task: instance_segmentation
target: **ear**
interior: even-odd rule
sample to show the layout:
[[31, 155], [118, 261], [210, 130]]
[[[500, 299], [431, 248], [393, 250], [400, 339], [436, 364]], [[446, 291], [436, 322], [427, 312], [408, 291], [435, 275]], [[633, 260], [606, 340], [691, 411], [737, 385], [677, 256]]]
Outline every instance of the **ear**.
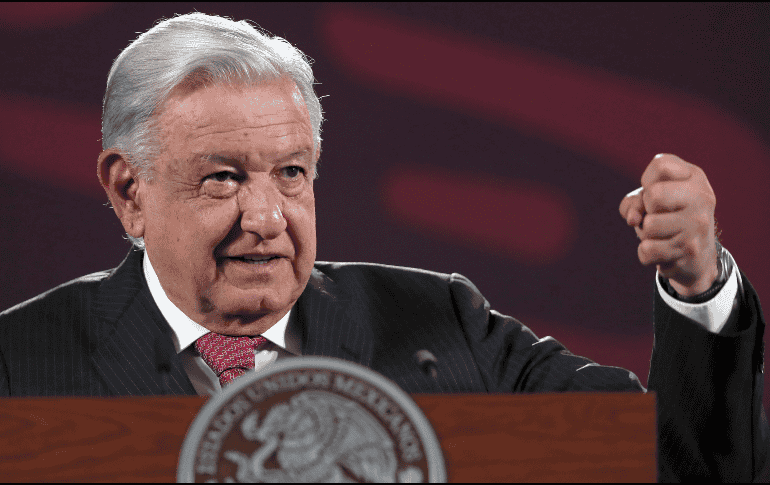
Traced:
[[97, 176], [126, 232], [130, 236], [138, 238], [144, 236], [144, 215], [140, 198], [140, 186], [146, 182], [138, 178], [134, 167], [130, 165], [125, 155], [117, 150], [111, 149], [102, 152], [98, 158], [97, 167]]

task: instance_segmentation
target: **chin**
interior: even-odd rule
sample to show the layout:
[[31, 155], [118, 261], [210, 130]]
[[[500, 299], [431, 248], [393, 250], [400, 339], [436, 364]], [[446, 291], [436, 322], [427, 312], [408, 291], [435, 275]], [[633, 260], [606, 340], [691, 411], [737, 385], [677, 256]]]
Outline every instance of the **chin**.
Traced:
[[270, 311], [245, 307], [238, 307], [224, 311], [222, 310], [210, 313], [204, 326], [210, 330], [219, 333], [238, 336], [247, 335], [258, 335], [263, 333], [279, 321], [283, 315], [283, 311]]
[[271, 292], [257, 291], [239, 291], [237, 295], [231, 295], [221, 298], [220, 302], [214, 302], [213, 307], [213, 313], [218, 313], [223, 315], [224, 319], [229, 320], [240, 318], [245, 321], [261, 320], [272, 315], [274, 316], [279, 313], [278, 318], [293, 305], [294, 301], [292, 301], [289, 295], [282, 295]]

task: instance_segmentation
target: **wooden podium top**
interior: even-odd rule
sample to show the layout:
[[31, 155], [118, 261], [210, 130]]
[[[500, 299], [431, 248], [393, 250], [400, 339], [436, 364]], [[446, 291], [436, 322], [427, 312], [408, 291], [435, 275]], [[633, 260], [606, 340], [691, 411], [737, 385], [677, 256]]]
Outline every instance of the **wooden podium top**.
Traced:
[[[446, 460], [449, 481], [480, 482], [541, 481], [578, 482], [582, 481], [651, 482], [657, 479], [655, 394], [603, 393], [563, 393], [519, 395], [411, 395], [435, 428]], [[0, 400], [0, 476], [3, 481], [175, 481], [178, 455], [187, 430], [206, 399], [199, 397], [138, 397], [134, 398], [13, 398]]]

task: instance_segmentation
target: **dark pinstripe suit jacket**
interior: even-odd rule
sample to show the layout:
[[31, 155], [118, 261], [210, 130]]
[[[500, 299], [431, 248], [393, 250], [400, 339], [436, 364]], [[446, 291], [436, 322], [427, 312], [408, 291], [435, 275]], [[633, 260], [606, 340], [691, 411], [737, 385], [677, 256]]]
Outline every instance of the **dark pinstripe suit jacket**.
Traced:
[[[600, 366], [570, 353], [553, 338], [539, 339], [516, 319], [496, 313], [466, 277], [384, 265], [318, 262], [295, 310], [303, 329], [302, 354], [336, 357], [363, 364], [387, 376], [408, 392], [433, 392], [434, 384], [411, 362], [414, 352], [426, 348], [438, 357], [438, 386], [441, 392], [645, 391], [636, 376], [622, 368]], [[142, 251], [132, 251], [118, 268], [76, 279], [0, 314], [0, 396], [105, 396], [162, 394], [164, 383], [156, 364], [158, 344], [170, 345], [170, 329], [151, 296], [142, 271]], [[657, 392], [659, 411], [659, 464], [661, 480], [708, 476], [722, 480], [750, 480], [766, 472], [768, 429], [761, 403], [764, 323], [757, 295], [744, 276], [746, 294], [737, 317], [741, 331], [731, 336], [714, 335], [669, 308], [655, 292], [655, 339], [648, 386]], [[173, 360], [168, 381], [172, 393], [196, 393], [179, 362]]]

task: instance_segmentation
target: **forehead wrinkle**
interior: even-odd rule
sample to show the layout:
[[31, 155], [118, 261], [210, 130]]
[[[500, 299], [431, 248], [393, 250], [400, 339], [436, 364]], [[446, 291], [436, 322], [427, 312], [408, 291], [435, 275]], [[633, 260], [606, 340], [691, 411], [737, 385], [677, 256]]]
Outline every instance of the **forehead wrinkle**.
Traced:
[[257, 103], [250, 99], [246, 98], [244, 103], [228, 106], [228, 103], [218, 103], [212, 106], [203, 102], [187, 109], [183, 107], [181, 111], [186, 111], [189, 117], [200, 122], [206, 122], [211, 121], [215, 123], [223, 119], [233, 119], [247, 123], [251, 120], [258, 120], [262, 118], [288, 117], [293, 118], [297, 117], [308, 118], [307, 113], [298, 106], [285, 104], [283, 100], [274, 98]]
[[240, 131], [249, 130], [266, 130], [271, 128], [275, 128], [283, 126], [288, 126], [297, 125], [298, 129], [289, 131], [279, 135], [275, 135], [268, 133], [268, 136], [284, 136], [298, 134], [302, 135], [308, 130], [304, 123], [297, 121], [286, 121], [282, 122], [272, 123], [262, 125], [242, 126], [211, 131], [206, 131], [203, 133], [195, 133], [196, 131], [200, 131], [210, 126], [219, 124], [215, 122], [193, 128], [191, 133], [189, 134], [189, 138], [198, 138], [212, 135], [232, 133], [234, 134]]
[[229, 130], [189, 136], [190, 141], [200, 140], [194, 143], [200, 147], [197, 151], [236, 153], [247, 153], [255, 152], [263, 156], [272, 156], [276, 154], [304, 150], [312, 151], [313, 142], [312, 135], [304, 126], [293, 123], [279, 123], [253, 134], [249, 129]]

